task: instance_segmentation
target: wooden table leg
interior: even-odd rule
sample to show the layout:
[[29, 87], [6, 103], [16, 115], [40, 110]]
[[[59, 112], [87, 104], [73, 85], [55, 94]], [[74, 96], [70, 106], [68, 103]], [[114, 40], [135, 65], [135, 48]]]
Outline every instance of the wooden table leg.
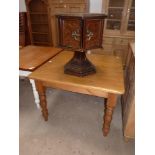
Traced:
[[103, 135], [106, 136], [108, 135], [110, 128], [110, 126], [112, 118], [113, 111], [115, 106], [117, 102], [117, 95], [113, 94], [108, 94], [107, 103], [105, 103], [105, 108], [103, 120], [104, 120], [103, 125], [103, 130], [102, 128], [103, 132]]
[[45, 87], [43, 86], [41, 81], [35, 81], [36, 87], [39, 95], [41, 110], [42, 108], [42, 114], [44, 118], [45, 121], [49, 120], [48, 119], [48, 112], [46, 98], [45, 91]]

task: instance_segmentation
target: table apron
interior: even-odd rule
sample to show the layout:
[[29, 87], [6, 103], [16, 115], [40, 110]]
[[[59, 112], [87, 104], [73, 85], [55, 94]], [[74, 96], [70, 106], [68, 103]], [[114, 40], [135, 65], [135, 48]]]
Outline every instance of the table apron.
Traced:
[[88, 88], [83, 86], [82, 88], [82, 86], [80, 87], [72, 85], [69, 86], [69, 85], [61, 83], [62, 84], [56, 83], [54, 83], [42, 82], [42, 85], [46, 87], [48, 87], [60, 89], [73, 92], [85, 94], [96, 96], [101, 97], [108, 98], [108, 92], [105, 92], [101, 90], [97, 90], [94, 88]]

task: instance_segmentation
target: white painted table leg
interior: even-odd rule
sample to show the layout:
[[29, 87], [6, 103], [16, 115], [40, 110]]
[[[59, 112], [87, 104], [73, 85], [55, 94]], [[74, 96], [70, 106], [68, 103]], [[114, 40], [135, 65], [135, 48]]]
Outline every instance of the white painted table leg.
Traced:
[[[37, 92], [34, 80], [30, 79], [30, 83], [32, 84], [32, 88], [34, 96], [35, 102], [37, 106], [37, 108], [41, 109], [40, 108], [40, 102], [38, 92]], [[19, 70], [19, 76], [22, 77], [28, 77], [32, 72], [29, 71]]]
[[41, 109], [40, 108], [40, 103], [38, 91], [36, 90], [35, 81], [31, 79], [30, 80], [31, 85], [32, 83], [32, 88], [34, 96], [35, 102], [37, 106], [37, 108]]

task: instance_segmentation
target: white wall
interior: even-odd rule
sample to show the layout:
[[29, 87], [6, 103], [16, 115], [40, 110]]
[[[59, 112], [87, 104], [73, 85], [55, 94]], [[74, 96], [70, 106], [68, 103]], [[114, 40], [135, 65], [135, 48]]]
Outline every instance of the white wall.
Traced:
[[102, 0], [90, 0], [90, 13], [101, 13], [102, 9]]
[[[93, 13], [101, 13], [102, 7], [102, 0], [90, 0], [90, 12]], [[26, 12], [25, 0], [19, 0], [19, 11], [22, 12]]]
[[26, 12], [26, 9], [25, 0], [19, 0], [19, 12]]

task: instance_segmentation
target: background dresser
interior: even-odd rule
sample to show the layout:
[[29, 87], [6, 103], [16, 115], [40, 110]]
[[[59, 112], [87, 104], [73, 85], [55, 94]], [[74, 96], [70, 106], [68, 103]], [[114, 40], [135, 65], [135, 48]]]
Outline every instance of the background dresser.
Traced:
[[49, 13], [48, 4], [47, 0], [26, 0], [26, 6], [27, 10], [28, 22], [29, 29], [31, 42], [32, 45], [41, 45], [48, 46], [52, 45], [51, 31], [50, 22]]
[[89, 0], [25, 0], [29, 24], [29, 29], [31, 40], [31, 44], [36, 45], [53, 46], [57, 46], [58, 44], [58, 35], [57, 22], [55, 16], [55, 14], [62, 13], [84, 13], [89, 11]]
[[[128, 43], [134, 40], [135, 34], [135, 0], [102, 0], [102, 12], [106, 13], [108, 16], [105, 20], [104, 32], [103, 39], [103, 47], [104, 51], [108, 54], [113, 54], [121, 57], [124, 65], [126, 60], [128, 48]], [[98, 52], [101, 53], [102, 53], [102, 51]]]
[[125, 139], [132, 138], [136, 137], [135, 136], [135, 64], [134, 47], [134, 43], [130, 43], [129, 46], [129, 50], [127, 55], [125, 71], [124, 70], [125, 87], [125, 93], [122, 97], [122, 101], [123, 117], [123, 130]]

